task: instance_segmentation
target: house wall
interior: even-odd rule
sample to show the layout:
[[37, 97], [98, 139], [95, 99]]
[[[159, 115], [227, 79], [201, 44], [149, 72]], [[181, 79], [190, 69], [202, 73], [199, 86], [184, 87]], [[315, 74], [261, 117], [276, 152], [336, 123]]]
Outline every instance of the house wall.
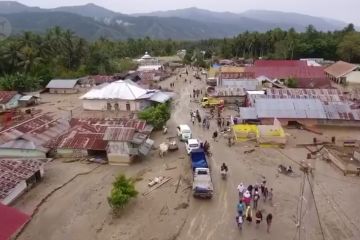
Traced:
[[128, 165], [132, 162], [132, 158], [129, 153], [130, 153], [130, 148], [128, 143], [127, 142], [109, 141], [108, 143], [107, 156], [109, 164], [114, 165]]
[[[315, 119], [295, 119], [289, 118], [291, 119], [282, 118], [278, 118], [278, 119], [282, 126], [287, 126], [289, 121], [296, 121], [304, 125], [309, 126], [313, 126], [318, 125], [318, 121]], [[274, 119], [272, 118], [262, 118], [264, 119], [260, 119], [261, 123], [261, 124], [266, 125], [273, 125], [274, 121]]]
[[17, 149], [11, 149], [3, 148], [5, 149], [0, 149], [0, 157], [19, 157], [38, 158], [46, 158], [46, 153], [42, 151], [36, 150]]
[[354, 71], [346, 75], [346, 83], [349, 85], [358, 85], [360, 88], [360, 71]]
[[71, 94], [79, 92], [77, 91], [79, 90], [75, 88], [69, 89], [65, 89], [57, 88], [59, 89], [50, 88], [49, 91], [50, 93], [55, 94]]
[[0, 202], [3, 203], [5, 205], [9, 205], [11, 203], [25, 191], [27, 187], [26, 180], [19, 182], [13, 190], [9, 193], [7, 197], [6, 197]]
[[88, 156], [88, 154], [87, 150], [81, 149], [57, 149], [56, 152], [56, 156], [58, 157], [67, 158], [80, 157], [84, 157]]
[[10, 101], [5, 104], [0, 104], [0, 112], [5, 111], [9, 109], [13, 109], [18, 107], [19, 105], [19, 101], [18, 101], [21, 97], [21, 95], [17, 94], [10, 100]]
[[83, 108], [86, 110], [103, 111], [107, 110], [108, 104], [109, 102], [111, 105], [111, 111], [115, 111], [115, 107], [117, 103], [119, 107], [119, 111], [127, 111], [127, 103], [131, 104], [130, 105], [130, 111], [140, 111], [142, 110], [151, 104], [149, 101], [145, 100], [138, 100], [136, 101], [132, 100], [128, 101], [124, 100], [93, 100], [84, 99], [82, 102]]

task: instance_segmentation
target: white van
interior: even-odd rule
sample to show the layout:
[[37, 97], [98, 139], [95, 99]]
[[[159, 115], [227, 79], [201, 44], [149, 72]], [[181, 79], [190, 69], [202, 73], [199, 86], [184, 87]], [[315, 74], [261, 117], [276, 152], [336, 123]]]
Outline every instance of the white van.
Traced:
[[192, 135], [191, 130], [189, 126], [185, 124], [184, 124], [177, 126], [177, 134], [181, 141], [185, 141], [189, 139], [191, 139]]

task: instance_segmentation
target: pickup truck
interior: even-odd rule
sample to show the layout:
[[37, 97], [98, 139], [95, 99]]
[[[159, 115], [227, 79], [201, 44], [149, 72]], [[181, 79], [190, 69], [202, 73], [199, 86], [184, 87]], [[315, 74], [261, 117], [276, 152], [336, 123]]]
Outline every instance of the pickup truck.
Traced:
[[193, 184], [192, 188], [194, 197], [207, 198], [212, 198], [213, 194], [213, 185], [210, 173], [208, 162], [207, 163], [205, 152], [201, 149], [196, 149], [191, 151], [190, 155], [192, 163], [193, 177]]
[[205, 108], [208, 107], [220, 106], [224, 106], [224, 100], [222, 99], [207, 97], [203, 97], [201, 101], [201, 106]]
[[190, 154], [192, 150], [199, 149], [200, 147], [200, 141], [197, 139], [188, 139], [186, 143], [185, 141], [185, 147], [188, 154]]

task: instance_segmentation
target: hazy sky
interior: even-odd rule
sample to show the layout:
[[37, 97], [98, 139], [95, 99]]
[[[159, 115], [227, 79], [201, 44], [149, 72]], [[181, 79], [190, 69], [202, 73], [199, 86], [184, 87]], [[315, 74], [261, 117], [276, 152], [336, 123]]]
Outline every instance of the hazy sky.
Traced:
[[106, 7], [111, 10], [123, 13], [135, 13], [162, 10], [167, 10], [180, 8], [195, 7], [218, 11], [242, 12], [249, 9], [260, 9], [271, 10], [288, 11], [301, 13], [324, 17], [328, 17], [355, 23], [360, 26], [360, 0], [63, 0], [59, 1], [55, 0], [18, 0], [26, 5], [37, 6], [45, 8], [50, 8], [59, 6], [80, 5], [91, 2], [100, 6]]

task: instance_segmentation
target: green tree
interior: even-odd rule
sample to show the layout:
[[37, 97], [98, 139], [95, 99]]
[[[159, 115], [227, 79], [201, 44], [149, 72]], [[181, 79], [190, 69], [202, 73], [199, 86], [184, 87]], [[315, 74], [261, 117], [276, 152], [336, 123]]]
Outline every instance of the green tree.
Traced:
[[142, 111], [138, 113], [138, 117], [143, 120], [145, 120], [150, 124], [156, 129], [161, 129], [166, 123], [170, 118], [171, 114], [170, 105], [170, 103], [161, 103], [163, 104], [158, 104], [154, 106], [149, 107]]
[[131, 178], [127, 178], [123, 175], [119, 175], [113, 183], [113, 187], [111, 191], [110, 195], [108, 198], [108, 202], [111, 207], [116, 214], [119, 210], [123, 209], [130, 200], [132, 198], [136, 197], [138, 193], [135, 188], [134, 182]]
[[358, 32], [351, 32], [347, 34], [346, 34], [343, 39], [338, 46], [338, 48], [337, 52], [342, 59], [349, 62], [355, 62], [360, 61], [360, 33]]
[[288, 79], [287, 79], [285, 83], [287, 87], [292, 88], [297, 88], [298, 84], [298, 81], [294, 78], [290, 78]]
[[37, 90], [39, 87], [39, 79], [25, 74], [15, 73], [17, 74], [10, 75], [6, 75], [0, 78], [0, 87], [2, 90], [17, 91], [23, 92]]

